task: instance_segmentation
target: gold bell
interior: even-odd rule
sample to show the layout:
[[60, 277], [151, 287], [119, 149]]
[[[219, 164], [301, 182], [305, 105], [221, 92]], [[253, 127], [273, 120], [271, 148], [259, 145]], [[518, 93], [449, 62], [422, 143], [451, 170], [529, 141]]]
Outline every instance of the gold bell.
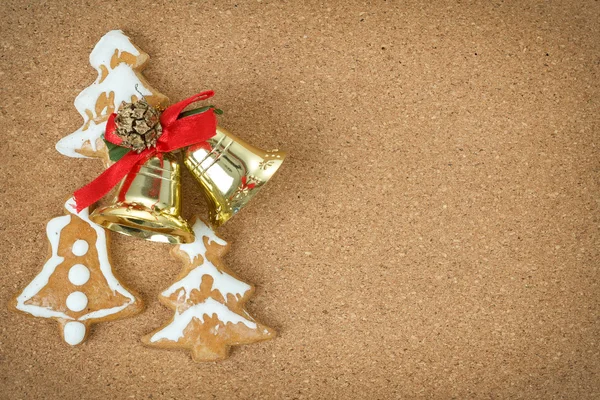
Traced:
[[111, 205], [97, 209], [90, 215], [90, 219], [101, 226], [116, 232], [156, 242], [175, 243], [189, 243], [194, 241], [194, 234], [188, 223], [180, 216], [181, 202], [180, 190], [181, 174], [180, 164], [174, 156], [169, 154], [163, 154], [162, 159], [156, 156], [150, 159], [140, 167], [138, 171], [133, 170], [130, 174], [135, 174], [130, 185], [127, 184], [129, 176], [124, 179], [120, 184]]
[[211, 225], [218, 227], [222, 225], [245, 206], [259, 190], [274, 174], [282, 163], [286, 153], [277, 150], [265, 151], [255, 147], [243, 141], [224, 129], [217, 126], [216, 135], [205, 143], [189, 147], [184, 154], [184, 163], [202, 187], [209, 206], [209, 217]]

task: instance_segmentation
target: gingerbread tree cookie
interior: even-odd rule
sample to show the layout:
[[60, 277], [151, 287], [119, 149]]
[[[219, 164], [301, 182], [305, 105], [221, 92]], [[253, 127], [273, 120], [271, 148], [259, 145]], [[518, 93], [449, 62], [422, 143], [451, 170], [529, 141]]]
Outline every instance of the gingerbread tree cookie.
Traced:
[[193, 226], [196, 239], [194, 243], [177, 245], [171, 253], [184, 262], [184, 268], [176, 281], [159, 296], [161, 302], [176, 311], [173, 319], [165, 326], [145, 336], [142, 340], [144, 344], [161, 348], [180, 349], [191, 349], [193, 361], [215, 361], [227, 358], [230, 346], [252, 343], [273, 338], [276, 334], [273, 330], [256, 322], [243, 307], [253, 293], [254, 287], [236, 278], [232, 272], [222, 263], [221, 258], [229, 247], [225, 241], [215, 235], [213, 231], [198, 218]]
[[76, 214], [74, 199], [69, 199], [64, 206], [69, 214], [52, 219], [47, 225], [47, 234], [51, 249], [51, 256], [45, 264], [42, 270], [24, 290], [13, 299], [9, 305], [11, 309], [37, 317], [55, 319], [60, 325], [61, 336], [70, 345], [81, 344], [88, 335], [91, 324], [127, 317], [139, 313], [143, 308], [142, 302], [135, 294], [123, 287], [113, 273], [108, 253], [108, 244], [105, 230], [88, 219], [88, 208]]
[[62, 139], [56, 144], [56, 148], [61, 154], [72, 157], [95, 157], [107, 159], [106, 148], [101, 138], [105, 130], [106, 122], [109, 116], [118, 109], [122, 102], [128, 103], [136, 101], [143, 95], [149, 104], [155, 107], [164, 107], [168, 105], [168, 99], [148, 84], [141, 73], [149, 60], [149, 56], [132, 43], [129, 38], [119, 30], [113, 30], [104, 35], [96, 45], [90, 55], [90, 64], [98, 71], [98, 76], [94, 83], [82, 91], [76, 98], [74, 103], [76, 108], [85, 121], [82, 127]]

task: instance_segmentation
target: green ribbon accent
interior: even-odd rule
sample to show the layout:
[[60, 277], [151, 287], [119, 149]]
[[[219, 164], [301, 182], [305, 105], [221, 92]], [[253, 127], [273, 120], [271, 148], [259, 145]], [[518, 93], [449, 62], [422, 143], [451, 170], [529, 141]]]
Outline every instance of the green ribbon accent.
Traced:
[[132, 150], [130, 148], [119, 146], [105, 140], [103, 135], [102, 138], [108, 150], [109, 159], [115, 162], [119, 160], [126, 154]]

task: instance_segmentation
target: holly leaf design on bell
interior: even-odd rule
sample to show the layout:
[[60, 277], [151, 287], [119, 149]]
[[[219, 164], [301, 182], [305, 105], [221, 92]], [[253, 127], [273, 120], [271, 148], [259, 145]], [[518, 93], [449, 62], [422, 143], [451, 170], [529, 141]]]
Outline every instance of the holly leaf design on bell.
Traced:
[[143, 98], [132, 103], [122, 103], [115, 118], [116, 129], [115, 134], [123, 140], [120, 146], [129, 148], [139, 153], [148, 148], [155, 147], [158, 139], [162, 133], [162, 127], [160, 123], [160, 112], [152, 106]]

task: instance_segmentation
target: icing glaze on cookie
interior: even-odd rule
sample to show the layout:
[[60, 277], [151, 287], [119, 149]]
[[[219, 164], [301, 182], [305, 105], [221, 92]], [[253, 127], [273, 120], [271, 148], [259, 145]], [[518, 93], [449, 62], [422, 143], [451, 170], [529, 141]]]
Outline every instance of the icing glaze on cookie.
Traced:
[[187, 254], [190, 258], [190, 262], [194, 262], [195, 258], [200, 255], [204, 257], [207, 250], [204, 241], [204, 237], [208, 238], [208, 243], [214, 242], [223, 246], [227, 245], [227, 242], [220, 238], [205, 224], [198, 219], [193, 226], [193, 230], [195, 235], [195, 241], [191, 243], [179, 245], [179, 249]]
[[104, 35], [96, 45], [90, 55], [90, 64], [98, 71], [98, 76], [94, 83], [85, 89], [76, 97], [74, 105], [84, 120], [83, 126], [71, 134], [61, 139], [56, 145], [56, 149], [62, 154], [70, 157], [81, 158], [89, 158], [79, 152], [87, 142], [93, 151], [97, 150], [96, 142], [105, 131], [106, 121], [111, 113], [115, 112], [123, 101], [130, 102], [135, 98], [154, 95], [153, 91], [141, 76], [139, 72], [148, 58], [146, 54], [140, 52], [123, 32], [119, 30], [113, 30]]
[[134, 56], [138, 56], [141, 54], [138, 50], [131, 42], [129, 38], [120, 30], [114, 30], [106, 33], [98, 42], [90, 54], [89, 61], [91, 66], [97, 69], [99, 74], [102, 75], [102, 66], [111, 66], [111, 60], [116, 50], [120, 53], [126, 52]]
[[199, 290], [204, 275], [208, 275], [212, 277], [213, 281], [211, 290], [218, 290], [223, 296], [226, 302], [228, 294], [243, 296], [247, 291], [251, 289], [251, 286], [239, 280], [224, 272], [218, 270], [206, 257], [206, 248], [204, 240], [206, 237], [209, 243], [214, 242], [220, 245], [227, 245], [227, 242], [215, 235], [213, 231], [201, 221], [197, 220], [193, 226], [195, 237], [195, 241], [191, 243], [179, 245], [179, 250], [185, 252], [189, 257], [191, 262], [195, 261], [199, 256], [203, 258], [203, 263], [193, 269], [183, 278], [176, 282], [167, 289], [161, 293], [163, 296], [168, 297], [174, 293], [181, 290], [180, 295], [184, 301], [188, 300], [193, 289]]
[[234, 278], [230, 275], [224, 272], [219, 271], [211, 262], [205, 259], [203, 264], [193, 269], [182, 279], [178, 281], [162, 292], [162, 296], [169, 297], [174, 293], [181, 290], [180, 296], [184, 296], [184, 301], [188, 300], [192, 290], [200, 288], [204, 276], [208, 275], [212, 277], [213, 281], [211, 290], [218, 290], [227, 302], [227, 295], [231, 294], [235, 296], [243, 296], [247, 291], [251, 289], [251, 286]]
[[79, 128], [78, 130], [63, 138], [56, 144], [57, 151], [66, 156], [76, 158], [90, 158], [76, 151], [82, 149], [85, 143], [89, 143], [93, 151], [97, 151], [97, 140], [104, 134], [106, 127], [106, 121], [97, 122], [93, 120], [89, 120], [91, 121], [87, 128], [88, 129]]
[[78, 214], [75, 209], [75, 200], [72, 198], [66, 202], [65, 207], [68, 211], [76, 215], [89, 224], [96, 232], [96, 239], [95, 248], [97, 252], [100, 265], [100, 269], [107, 283], [112, 290], [126, 297], [129, 301], [120, 306], [94, 311], [84, 315], [79, 318], [80, 321], [91, 319], [102, 318], [120, 311], [124, 309], [136, 301], [135, 297], [129, 292], [123, 288], [112, 272], [112, 268], [108, 256], [108, 252], [106, 244], [106, 231], [101, 227], [92, 222], [89, 218], [89, 209], [84, 209]]
[[70, 293], [66, 300], [66, 304], [68, 309], [75, 312], [79, 312], [83, 310], [87, 307], [88, 299], [84, 292], [78, 291]]
[[76, 264], [71, 267], [68, 273], [68, 278], [71, 283], [78, 286], [84, 285], [89, 280], [90, 276], [90, 271], [85, 265], [81, 264]]
[[159, 340], [164, 339], [176, 342], [182, 337], [185, 329], [195, 317], [203, 323], [205, 314], [210, 317], [216, 315], [219, 320], [224, 324], [233, 323], [233, 324], [242, 323], [251, 329], [256, 329], [256, 323], [245, 318], [233, 312], [224, 305], [210, 298], [205, 301], [186, 309], [182, 314], [176, 313], [172, 322], [152, 336], [151, 342], [155, 342]]
[[74, 321], [70, 321], [65, 324], [63, 328], [63, 335], [65, 342], [73, 346], [78, 344], [82, 342], [85, 336], [86, 331], [86, 327], [83, 323]]
[[86, 254], [89, 249], [89, 245], [85, 240], [79, 239], [73, 244], [72, 249], [73, 254], [77, 256], [82, 256]]

